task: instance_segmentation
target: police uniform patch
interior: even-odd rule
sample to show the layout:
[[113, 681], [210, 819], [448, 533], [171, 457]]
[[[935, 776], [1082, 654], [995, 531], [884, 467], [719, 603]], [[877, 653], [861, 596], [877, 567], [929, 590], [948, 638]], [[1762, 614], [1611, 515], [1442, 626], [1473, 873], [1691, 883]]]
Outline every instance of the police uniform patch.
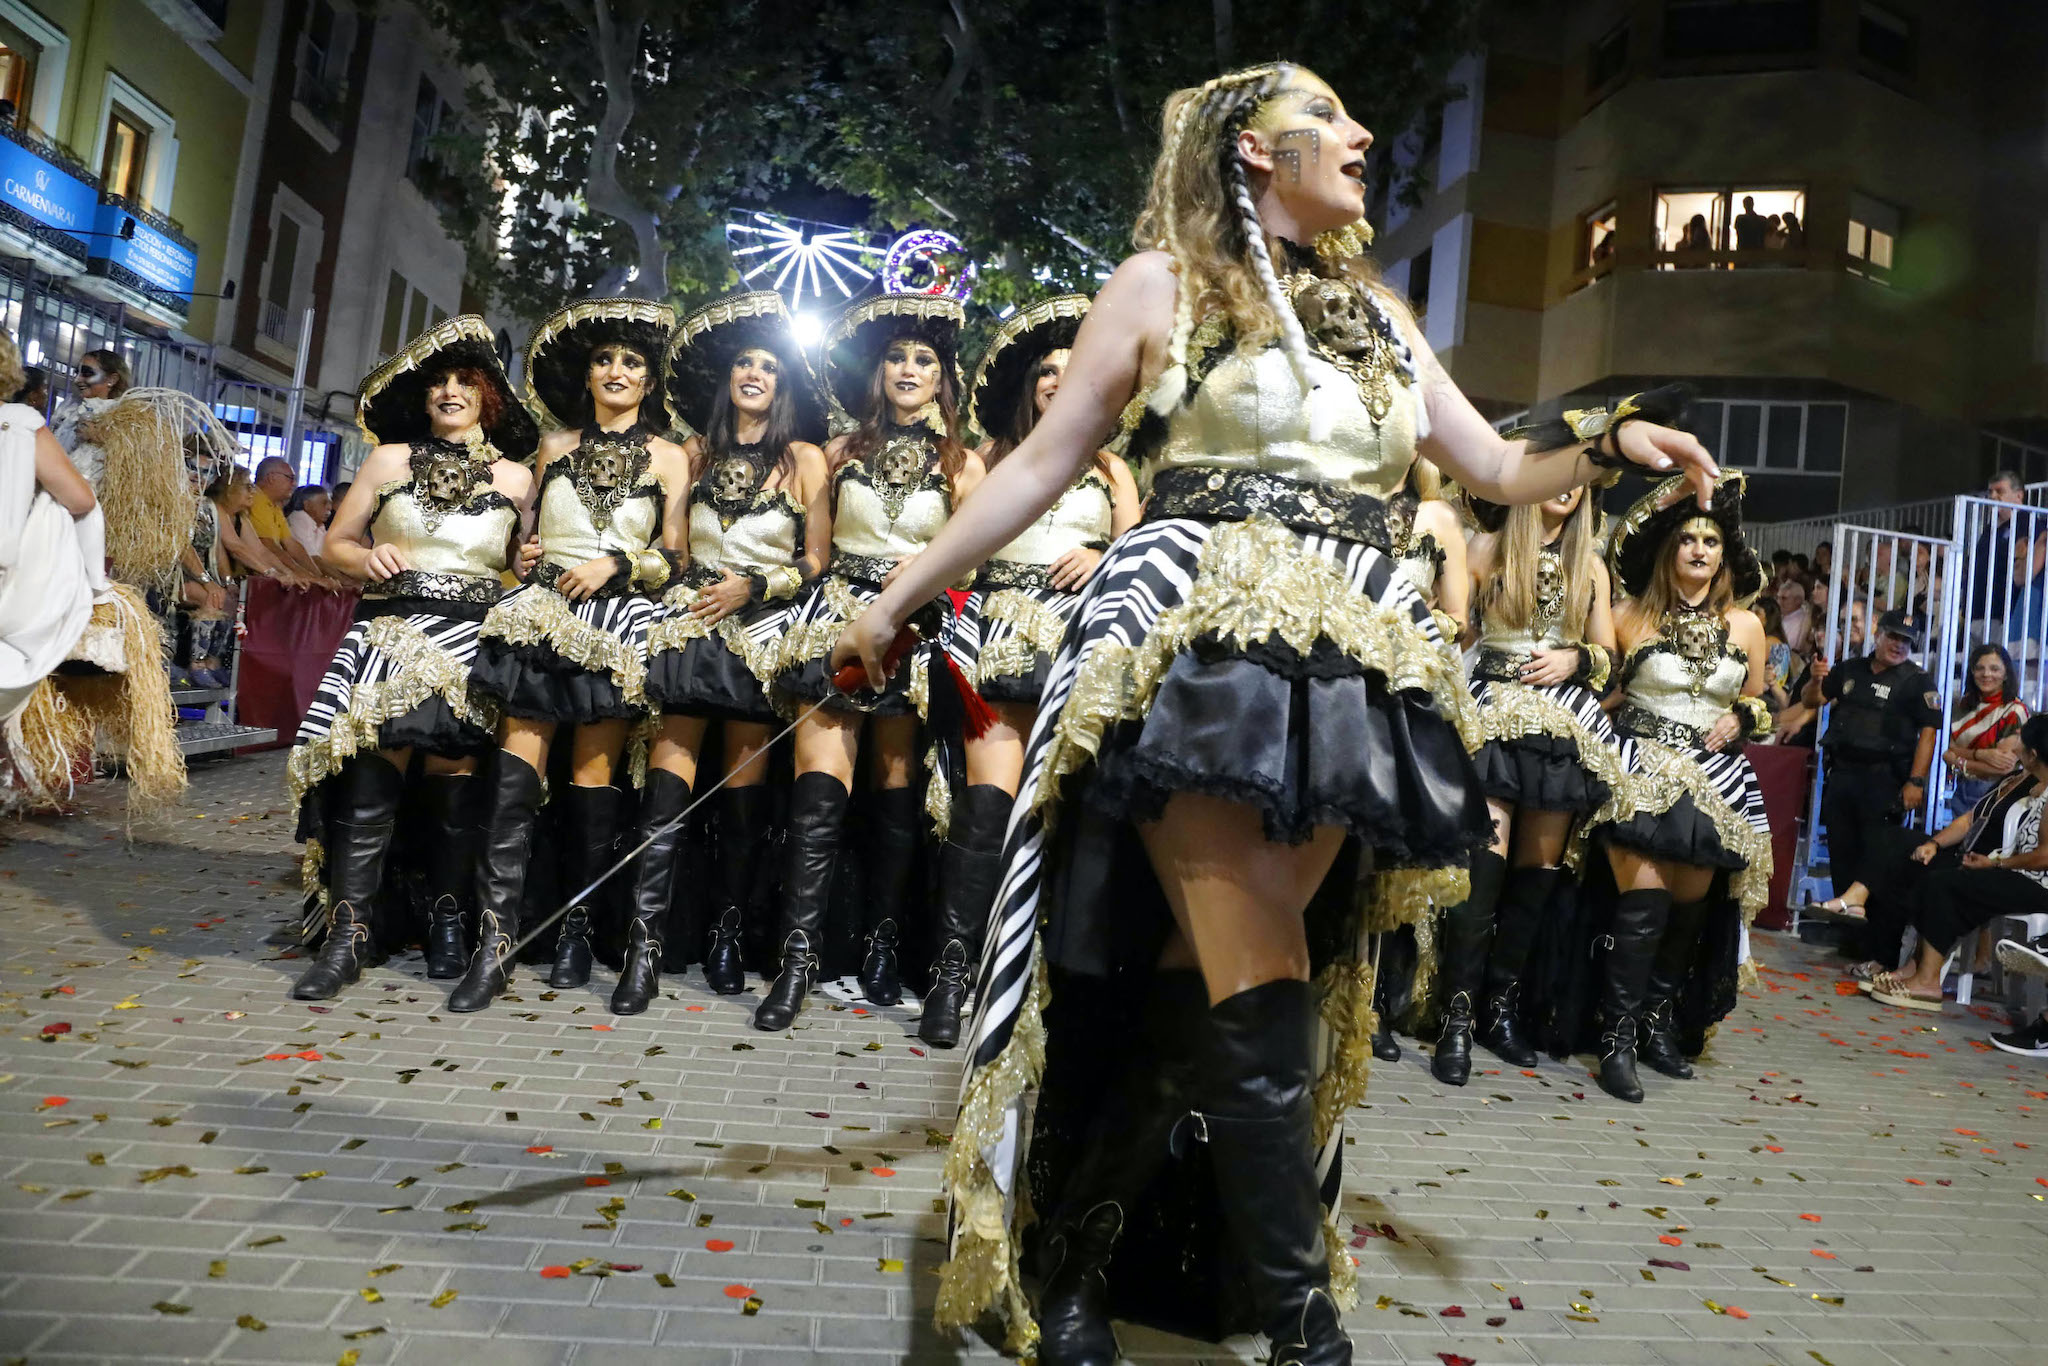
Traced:
[[1854, 690], [1856, 684], [1856, 680], [1852, 678], [1846, 680], [1842, 683], [1840, 691], [1845, 695]]
[[1924, 704], [1929, 711], [1939, 711], [1939, 702], [1938, 693], [1934, 691], [1928, 691], [1923, 694]]

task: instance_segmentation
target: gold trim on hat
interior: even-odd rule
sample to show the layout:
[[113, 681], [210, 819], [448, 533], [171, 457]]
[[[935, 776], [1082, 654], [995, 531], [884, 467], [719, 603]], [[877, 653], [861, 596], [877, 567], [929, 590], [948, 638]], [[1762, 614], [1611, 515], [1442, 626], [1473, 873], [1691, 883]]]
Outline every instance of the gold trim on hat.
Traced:
[[[457, 315], [443, 320], [411, 340], [366, 376], [359, 390], [356, 417], [358, 429], [369, 442], [376, 444], [379, 439], [366, 423], [366, 409], [396, 379], [425, 365], [451, 346], [464, 341], [478, 342], [490, 350], [496, 365], [496, 339], [488, 324], [478, 315]], [[518, 397], [500, 366], [496, 377], [503, 386], [507, 398], [516, 402]]]
[[1067, 294], [1040, 301], [1018, 312], [1005, 321], [980, 358], [968, 388], [965, 417], [968, 423], [988, 435], [994, 435], [980, 417], [983, 389], [992, 382], [995, 364], [1004, 352], [1021, 343], [1032, 333], [1053, 323], [1084, 318], [1093, 302], [1087, 295]]
[[[552, 411], [533, 386], [534, 360], [543, 350], [573, 328], [592, 321], [615, 321], [644, 324], [672, 332], [677, 322], [673, 307], [651, 300], [631, 298], [604, 298], [580, 301], [563, 308], [540, 323], [526, 347], [523, 382], [526, 406], [551, 430], [570, 425]], [[665, 425], [673, 425], [673, 414], [668, 411], [665, 376], [658, 373], [652, 397], [667, 420]]]

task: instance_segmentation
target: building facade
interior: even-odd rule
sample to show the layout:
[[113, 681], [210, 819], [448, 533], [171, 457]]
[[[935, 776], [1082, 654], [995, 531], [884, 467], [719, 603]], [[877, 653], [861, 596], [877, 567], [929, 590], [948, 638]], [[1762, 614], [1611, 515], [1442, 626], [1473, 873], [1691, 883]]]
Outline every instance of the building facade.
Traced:
[[1389, 279], [1415, 300], [1431, 344], [1480, 409], [1499, 421], [1596, 402], [1680, 378], [1700, 389], [1692, 425], [1724, 464], [1750, 471], [1752, 516], [1783, 520], [1967, 490], [2003, 466], [2048, 479], [2048, 107], [2039, 97], [2048, 68], [2048, 29], [2038, 5], [2012, 0], [1958, 6], [1903, 0], [1534, 0], [1492, 9], [1485, 48], [1457, 73], [1462, 92], [1432, 128], [1395, 139], [1382, 157], [1422, 173], [1420, 203], [1381, 202], [1379, 251]]

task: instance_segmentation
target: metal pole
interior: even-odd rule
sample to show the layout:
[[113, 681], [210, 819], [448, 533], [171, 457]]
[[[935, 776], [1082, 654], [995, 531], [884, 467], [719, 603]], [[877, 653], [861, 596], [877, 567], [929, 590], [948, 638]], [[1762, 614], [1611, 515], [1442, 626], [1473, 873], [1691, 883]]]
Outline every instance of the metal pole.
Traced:
[[291, 388], [287, 398], [283, 448], [284, 456], [292, 468], [295, 483], [300, 481], [300, 462], [298, 456], [298, 436], [302, 413], [311, 342], [316, 310], [309, 306], [303, 311]]

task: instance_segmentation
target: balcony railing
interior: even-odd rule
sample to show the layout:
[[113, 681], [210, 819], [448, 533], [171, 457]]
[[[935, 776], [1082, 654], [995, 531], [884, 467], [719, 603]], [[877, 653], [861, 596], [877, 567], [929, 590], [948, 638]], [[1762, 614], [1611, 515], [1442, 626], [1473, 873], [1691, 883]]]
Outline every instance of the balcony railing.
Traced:
[[285, 305], [265, 299], [261, 304], [258, 329], [262, 336], [285, 346], [295, 345], [298, 338], [299, 315]]

